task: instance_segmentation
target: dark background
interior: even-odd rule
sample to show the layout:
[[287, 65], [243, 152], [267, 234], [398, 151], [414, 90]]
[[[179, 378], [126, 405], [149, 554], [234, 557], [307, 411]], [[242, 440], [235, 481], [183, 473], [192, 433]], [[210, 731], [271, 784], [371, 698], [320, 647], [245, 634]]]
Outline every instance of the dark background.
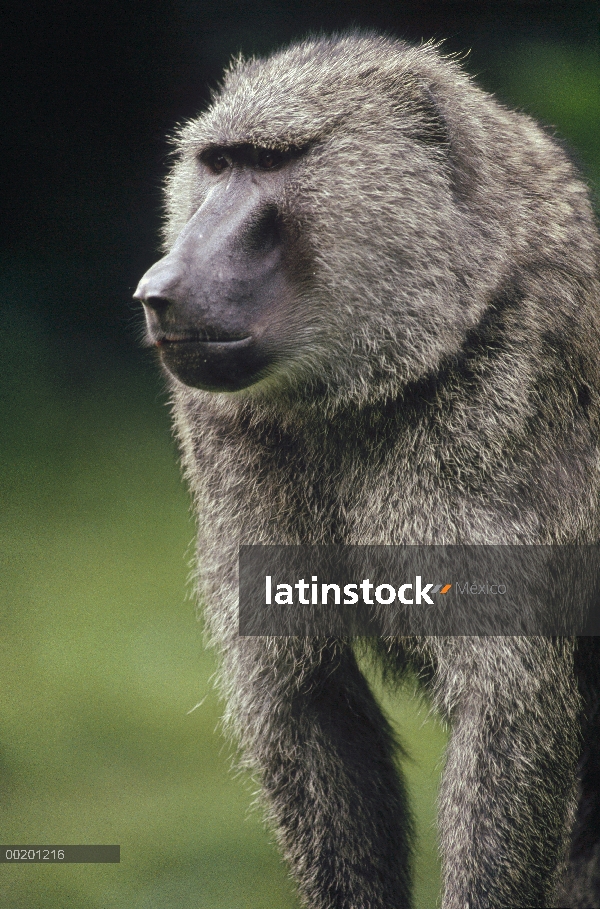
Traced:
[[[5, 211], [0, 223], [1, 239], [9, 272], [26, 270], [38, 312], [47, 330], [55, 334], [73, 380], [72, 366], [86, 374], [90, 356], [129, 355], [136, 342], [130, 295], [139, 277], [155, 258], [160, 206], [160, 181], [165, 172], [168, 149], [165, 137], [181, 119], [196, 115], [207, 102], [209, 86], [214, 85], [233, 53], [262, 54], [311, 31], [330, 31], [356, 25], [385, 30], [412, 40], [444, 37], [448, 51], [471, 51], [465, 65], [484, 83], [512, 101], [510, 78], [502, 62], [523, 44], [597, 49], [598, 4], [593, 2], [484, 2], [349, 0], [316, 4], [262, 0], [205, 2], [201, 0], [84, 3], [65, 0], [43, 5], [16, 3], [4, 23], [1, 53], [6, 70], [1, 88], [7, 146], [2, 169]], [[550, 71], [536, 74], [552, 83], [558, 75]]]
[[[0, 838], [3, 842], [121, 843], [121, 866], [0, 867], [0, 906], [9, 909], [148, 909], [294, 907], [293, 891], [256, 815], [246, 815], [251, 793], [241, 779], [228, 775], [227, 753], [216, 729], [219, 707], [209, 683], [213, 658], [204, 652], [186, 582], [193, 530], [169, 432], [166, 398], [151, 352], [139, 346], [141, 314], [130, 298], [140, 276], [157, 257], [162, 181], [168, 162], [167, 136], [180, 121], [201, 111], [229, 58], [238, 52], [262, 54], [310, 32], [356, 26], [380, 29], [411, 40], [444, 38], [447, 51], [469, 52], [464, 64], [486, 88], [540, 118], [569, 143], [596, 195], [600, 186], [600, 70], [597, 2], [449, 2], [357, 0], [316, 4], [268, 0], [73, 2], [39, 4], [20, 2], [4, 13], [0, 44], [2, 133], [0, 260], [2, 383], [0, 442], [4, 465], [0, 525], [3, 560], [0, 611]], [[417, 869], [418, 907], [434, 906], [438, 884], [432, 813], [444, 734], [401, 699], [391, 709], [414, 760], [406, 763], [420, 834]]]

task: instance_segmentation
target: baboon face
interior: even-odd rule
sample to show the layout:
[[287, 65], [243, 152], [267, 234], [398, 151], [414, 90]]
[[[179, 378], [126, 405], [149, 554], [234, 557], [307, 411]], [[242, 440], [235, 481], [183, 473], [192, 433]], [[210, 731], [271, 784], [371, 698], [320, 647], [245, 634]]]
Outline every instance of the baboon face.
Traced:
[[156, 345], [166, 370], [186, 385], [212, 391], [246, 392], [256, 397], [332, 404], [372, 400], [397, 394], [404, 383], [433, 369], [441, 357], [457, 351], [482, 310], [494, 251], [492, 230], [489, 248], [472, 247], [468, 218], [454, 197], [455, 171], [442, 112], [437, 109], [432, 74], [413, 71], [413, 58], [385, 39], [372, 47], [349, 38], [331, 46], [331, 54], [315, 56], [310, 46], [300, 46], [267, 61], [240, 61], [232, 66], [210, 108], [177, 134], [178, 159], [167, 181], [165, 235], [169, 252], [143, 276], [135, 295], [145, 306], [149, 342]]
[[165, 367], [184, 384], [212, 391], [236, 391], [263, 379], [293, 340], [289, 315], [294, 309], [296, 290], [289, 262], [293, 245], [281, 202], [301, 149], [291, 148], [284, 151], [245, 144], [231, 146], [209, 146], [196, 156], [197, 180], [204, 198], [175, 241], [171, 251], [143, 276], [134, 295], [144, 303], [149, 340], [157, 347]]

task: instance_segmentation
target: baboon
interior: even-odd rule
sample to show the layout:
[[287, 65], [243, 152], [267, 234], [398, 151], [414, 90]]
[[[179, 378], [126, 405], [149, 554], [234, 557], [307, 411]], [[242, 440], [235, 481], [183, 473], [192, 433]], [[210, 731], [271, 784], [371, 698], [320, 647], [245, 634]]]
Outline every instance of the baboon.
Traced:
[[[267, 813], [305, 904], [312, 909], [404, 909], [411, 906], [411, 816], [396, 761], [394, 736], [363, 675], [351, 639], [239, 636], [237, 620], [237, 558], [240, 543], [314, 544], [413, 543], [537, 544], [596, 543], [599, 531], [600, 301], [599, 240], [586, 188], [562, 147], [526, 115], [511, 111], [475, 85], [459, 65], [430, 43], [417, 47], [377, 34], [353, 32], [301, 42], [268, 58], [233, 61], [207, 111], [178, 130], [177, 157], [166, 184], [165, 256], [143, 276], [135, 295], [144, 304], [149, 343], [155, 345], [169, 378], [183, 460], [198, 516], [198, 572], [209, 634], [218, 649], [227, 723], [261, 785]], [[595, 637], [506, 636], [408, 637], [372, 643], [392, 673], [413, 667], [452, 728], [438, 804], [445, 909], [600, 905], [600, 650]]]

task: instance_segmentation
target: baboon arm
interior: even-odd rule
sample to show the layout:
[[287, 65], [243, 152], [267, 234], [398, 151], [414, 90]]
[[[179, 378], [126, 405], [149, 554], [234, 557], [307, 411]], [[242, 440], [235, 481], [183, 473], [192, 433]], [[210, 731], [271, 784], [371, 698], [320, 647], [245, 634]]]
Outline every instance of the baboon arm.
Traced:
[[[555, 892], [564, 868], [576, 805], [576, 770], [579, 739], [578, 698], [572, 675], [572, 656], [567, 644], [539, 638], [487, 638], [482, 640], [478, 663], [476, 646], [472, 649], [473, 665], [467, 668], [470, 678], [456, 707], [440, 797], [440, 833], [443, 857], [444, 889], [443, 909], [505, 909], [519, 906], [554, 907]], [[495, 664], [496, 672], [490, 675], [490, 660]]]
[[405, 791], [394, 761], [394, 736], [347, 644], [325, 640], [242, 638], [235, 663], [247, 678], [235, 686], [238, 693], [236, 727], [241, 729], [245, 753], [260, 775], [268, 814], [309, 909], [408, 909], [412, 904], [410, 893], [410, 847], [412, 828]]

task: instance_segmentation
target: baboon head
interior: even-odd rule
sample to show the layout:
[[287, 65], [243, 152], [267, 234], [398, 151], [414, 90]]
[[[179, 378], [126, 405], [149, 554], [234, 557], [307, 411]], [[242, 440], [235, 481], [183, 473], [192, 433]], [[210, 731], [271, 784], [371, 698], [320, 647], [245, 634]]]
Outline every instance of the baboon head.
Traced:
[[277, 396], [282, 393], [343, 401], [393, 394], [401, 384], [434, 368], [442, 356], [459, 349], [467, 329], [478, 319], [488, 287], [497, 280], [498, 249], [491, 230], [487, 244], [475, 223], [480, 216], [460, 195], [460, 126], [452, 126], [452, 91], [477, 97], [477, 91], [454, 64], [442, 63], [434, 47], [414, 49], [386, 38], [351, 36], [305, 42], [266, 60], [234, 61], [206, 114], [187, 123], [176, 136], [178, 159], [167, 181], [166, 255], [144, 275], [134, 296], [144, 303], [149, 341], [157, 347], [166, 370], [183, 384], [211, 391]]

